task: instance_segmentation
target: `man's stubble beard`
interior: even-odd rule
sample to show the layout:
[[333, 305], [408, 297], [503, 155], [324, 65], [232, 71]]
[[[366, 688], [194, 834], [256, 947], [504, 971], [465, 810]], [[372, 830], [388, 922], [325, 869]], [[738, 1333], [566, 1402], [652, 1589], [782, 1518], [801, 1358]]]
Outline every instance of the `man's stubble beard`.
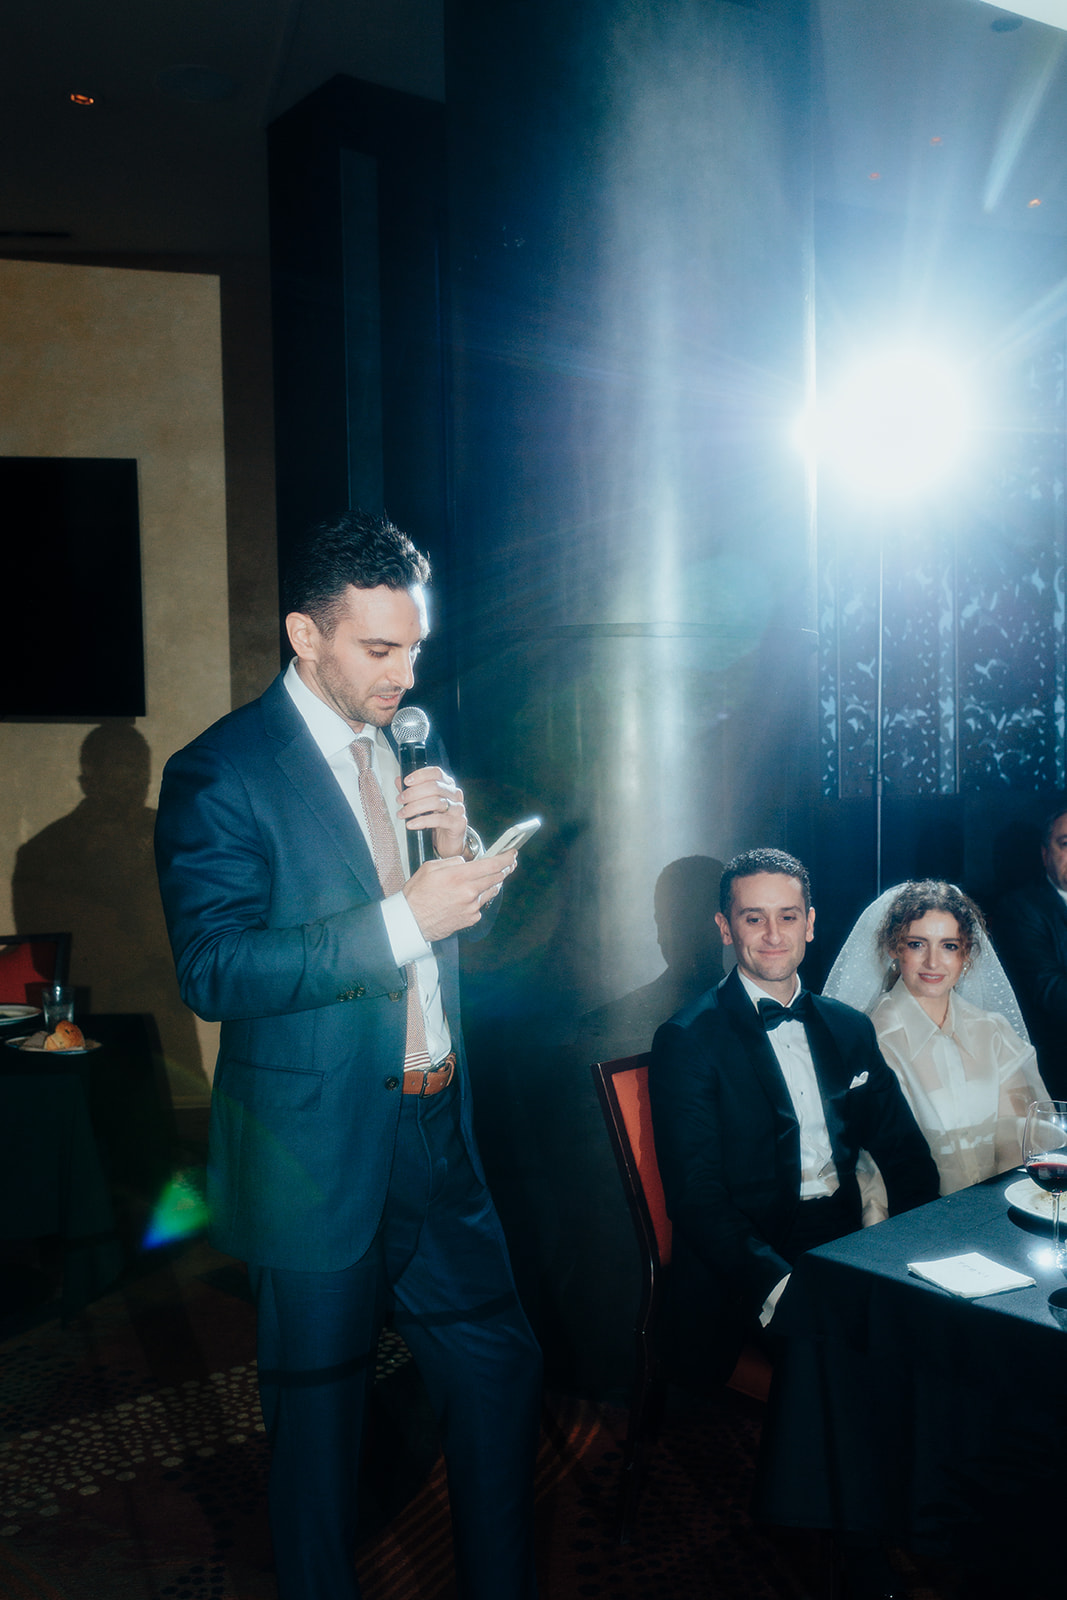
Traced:
[[327, 701], [349, 722], [378, 727], [389, 726], [395, 713], [395, 708], [387, 712], [380, 711], [351, 699], [345, 679], [334, 667], [331, 658], [314, 664], [315, 678]]

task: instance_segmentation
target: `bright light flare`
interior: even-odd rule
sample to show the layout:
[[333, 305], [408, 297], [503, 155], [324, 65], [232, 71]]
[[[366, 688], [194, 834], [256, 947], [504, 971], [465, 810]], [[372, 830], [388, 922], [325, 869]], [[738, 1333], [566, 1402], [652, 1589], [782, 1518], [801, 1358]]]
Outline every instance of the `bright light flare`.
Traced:
[[846, 376], [825, 401], [820, 401], [800, 424], [800, 443], [822, 468], [867, 494], [899, 500], [923, 492], [948, 476], [959, 463], [968, 438], [968, 409], [962, 384], [947, 366], [926, 354], [898, 350], [867, 360]]

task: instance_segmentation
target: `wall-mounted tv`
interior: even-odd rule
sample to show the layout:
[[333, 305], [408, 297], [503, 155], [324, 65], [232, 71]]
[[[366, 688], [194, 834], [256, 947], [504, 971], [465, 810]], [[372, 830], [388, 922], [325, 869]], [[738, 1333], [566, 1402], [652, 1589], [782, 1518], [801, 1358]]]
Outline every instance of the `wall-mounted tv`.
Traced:
[[81, 719], [140, 716], [146, 713], [137, 461], [127, 459], [0, 457], [0, 514], [6, 650], [0, 677], [0, 714], [6, 718]]

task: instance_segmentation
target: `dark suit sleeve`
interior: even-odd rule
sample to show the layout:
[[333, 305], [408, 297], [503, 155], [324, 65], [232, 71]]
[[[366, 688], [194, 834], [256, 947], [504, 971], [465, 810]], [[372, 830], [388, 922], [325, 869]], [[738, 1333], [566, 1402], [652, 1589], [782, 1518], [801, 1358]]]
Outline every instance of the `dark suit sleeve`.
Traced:
[[1067, 1024], [1067, 963], [1064, 959], [1067, 929], [1062, 923], [1057, 927], [1055, 904], [1051, 901], [1043, 908], [1039, 892], [1020, 892], [1006, 898], [999, 908], [995, 924], [996, 945], [1028, 1020], [1032, 1011], [1035, 1021]]
[[262, 825], [245, 782], [225, 753], [211, 744], [197, 743], [172, 758], [165, 771], [157, 817], [156, 850], [161, 890], [183, 999], [202, 1018], [217, 1020], [280, 1016], [335, 1004], [359, 992], [369, 997], [402, 988], [404, 981], [392, 956], [378, 900], [362, 898], [354, 879], [339, 864], [301, 873], [279, 859], [288, 846], [278, 830]]
[[938, 1197], [940, 1189], [939, 1175], [927, 1143], [906, 1100], [896, 1076], [880, 1052], [873, 1024], [868, 1017], [855, 1013], [855, 1023], [863, 1040], [860, 1052], [850, 1055], [853, 1070], [863, 1061], [867, 1082], [848, 1089], [848, 1125], [857, 1145], [868, 1150], [876, 1162], [885, 1182], [890, 1214], [894, 1216]]
[[[649, 1084], [657, 1153], [670, 1219], [719, 1284], [736, 1286], [747, 1309], [757, 1311], [775, 1284], [790, 1271], [789, 1265], [759, 1232], [750, 1217], [735, 1204], [725, 1177], [737, 1164], [726, 1159], [724, 1144], [728, 1138], [745, 1139], [735, 1117], [729, 1118], [722, 1103], [723, 1078], [709, 1059], [708, 1045], [698, 1029], [668, 1023], [659, 1028], [653, 1042]], [[764, 1171], [755, 1162], [749, 1177], [755, 1191], [773, 1183], [774, 1159], [771, 1151]]]

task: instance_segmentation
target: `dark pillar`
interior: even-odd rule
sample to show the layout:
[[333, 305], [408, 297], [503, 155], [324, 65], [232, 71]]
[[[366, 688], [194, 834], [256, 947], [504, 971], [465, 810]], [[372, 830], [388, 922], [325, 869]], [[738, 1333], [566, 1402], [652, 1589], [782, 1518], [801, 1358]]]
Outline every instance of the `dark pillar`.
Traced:
[[[278, 540], [281, 566], [293, 541], [309, 525], [350, 505], [386, 512], [429, 553], [440, 582], [448, 559], [442, 274], [444, 183], [444, 112], [433, 102], [339, 75], [277, 120], [269, 130], [272, 275], [277, 451]], [[439, 650], [429, 669], [449, 677]]]
[[637, 1261], [587, 1062], [647, 1048], [654, 1027], [719, 971], [713, 920], [716, 863], [748, 844], [808, 849], [815, 751], [810, 512], [788, 428], [804, 402], [811, 205], [807, 17], [803, 4], [635, 0], [452, 0], [448, 12], [448, 267], [442, 270], [442, 108], [339, 78], [323, 87], [270, 130], [280, 542], [350, 500], [383, 505], [435, 558], [436, 626], [418, 697], [444, 725], [474, 815], [486, 832], [538, 810], [546, 827], [527, 848], [492, 939], [471, 948], [464, 987], [481, 1144], [507, 1226], [522, 1288], [556, 1378], [601, 1391], [626, 1384]]
[[[806, 850], [814, 779], [813, 591], [804, 480], [787, 435], [804, 399], [810, 191], [807, 13], [802, 5], [705, 0], [451, 1], [447, 16], [456, 560], [447, 604], [457, 657], [465, 781], [492, 827], [537, 809], [547, 826], [527, 850], [493, 939], [477, 952], [467, 983], [469, 1027], [475, 1041], [482, 1145], [498, 1186], [527, 1291], [557, 1373], [597, 1388], [625, 1379], [634, 1258], [621, 1196], [588, 1081], [587, 1059], [647, 1048], [653, 1027], [715, 969], [706, 862], [762, 842]], [[653, 893], [665, 867], [694, 856], [706, 861], [674, 870], [666, 935], [685, 923], [685, 885], [692, 886], [689, 920], [705, 927], [704, 949], [657, 943]]]

